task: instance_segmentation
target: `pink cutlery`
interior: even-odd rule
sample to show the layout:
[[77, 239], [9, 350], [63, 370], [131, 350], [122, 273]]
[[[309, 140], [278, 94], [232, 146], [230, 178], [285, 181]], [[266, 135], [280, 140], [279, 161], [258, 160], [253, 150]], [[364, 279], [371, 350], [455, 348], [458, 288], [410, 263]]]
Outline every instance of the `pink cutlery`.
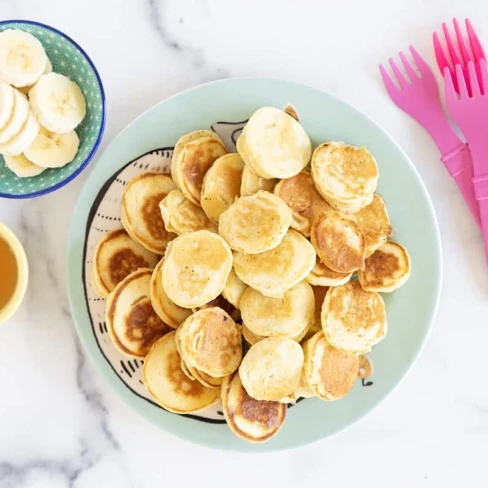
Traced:
[[[471, 152], [473, 162], [474, 174], [473, 182], [474, 192], [479, 206], [486, 253], [488, 260], [488, 67], [485, 60], [481, 58], [476, 69], [475, 62], [471, 60], [466, 63], [467, 76], [460, 63], [455, 65], [455, 76], [452, 75], [448, 67], [444, 67], [444, 74], [446, 94], [446, 101], [449, 112], [464, 134]], [[457, 95], [453, 80], [456, 79], [459, 95]], [[472, 88], [469, 92], [468, 85]]]
[[410, 51], [420, 73], [420, 77], [403, 52], [400, 52], [400, 58], [408, 75], [408, 81], [391, 57], [389, 62], [399, 87], [397, 87], [383, 65], [380, 65], [380, 71], [386, 88], [393, 102], [402, 110], [419, 122], [429, 133], [437, 145], [442, 155], [441, 159], [450, 174], [455, 180], [468, 206], [476, 221], [480, 226], [480, 218], [477, 200], [474, 193], [472, 181], [473, 175], [473, 170], [471, 154], [467, 147], [454, 132], [448, 121], [440, 100], [437, 82], [432, 71], [414, 47], [410, 45]]

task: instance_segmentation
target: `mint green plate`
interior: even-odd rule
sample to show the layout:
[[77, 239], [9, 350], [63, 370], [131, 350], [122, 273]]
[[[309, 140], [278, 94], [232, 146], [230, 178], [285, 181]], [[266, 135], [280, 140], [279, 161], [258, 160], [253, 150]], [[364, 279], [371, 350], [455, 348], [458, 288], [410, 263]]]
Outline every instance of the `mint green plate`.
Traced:
[[[109, 145], [86, 182], [73, 215], [67, 251], [67, 279], [71, 309], [80, 338], [97, 369], [122, 399], [142, 416], [167, 431], [193, 442], [221, 449], [258, 452], [292, 448], [323, 439], [346, 428], [369, 412], [386, 398], [400, 382], [415, 361], [427, 337], [435, 317], [441, 286], [441, 248], [438, 227], [431, 202], [417, 171], [399, 146], [378, 126], [351, 106], [330, 95], [303, 85], [268, 79], [230, 79], [207, 84], [182, 93], [161, 102], [138, 118]], [[141, 363], [117, 358], [104, 330], [103, 307], [90, 291], [89, 275], [91, 266], [89, 254], [95, 243], [94, 234], [120, 225], [117, 206], [110, 206], [121, 192], [126, 181], [124, 175], [157, 167], [162, 169], [170, 158], [172, 147], [180, 136], [191, 131], [213, 127], [217, 132], [228, 129], [235, 142], [240, 120], [244, 121], [260, 106], [271, 105], [281, 108], [290, 103], [297, 109], [301, 122], [315, 145], [325, 140], [338, 140], [368, 148], [377, 159], [380, 172], [378, 192], [385, 198], [397, 240], [408, 248], [412, 263], [411, 277], [405, 286], [393, 293], [384, 295], [387, 309], [388, 335], [370, 354], [375, 372], [368, 381], [358, 381], [351, 393], [342, 400], [328, 403], [315, 399], [301, 401], [289, 411], [286, 423], [277, 436], [262, 445], [249, 444], [235, 436], [223, 422], [218, 411], [191, 416], [176, 415], [163, 410], [148, 399], [139, 383]]]
[[40, 40], [53, 66], [53, 71], [63, 74], [79, 85], [85, 97], [87, 106], [87, 112], [83, 121], [76, 129], [80, 142], [78, 153], [73, 161], [61, 168], [51, 168], [34, 177], [20, 178], [7, 168], [3, 158], [0, 154], [0, 197], [11, 198], [30, 198], [49, 193], [63, 186], [80, 174], [93, 157], [101, 141], [105, 123], [105, 98], [103, 86], [99, 75], [93, 63], [85, 51], [73, 40], [63, 33], [52, 27], [32, 21], [22, 20], [10, 20], [0, 22], [0, 32], [9, 29], [19, 29], [29, 32]]

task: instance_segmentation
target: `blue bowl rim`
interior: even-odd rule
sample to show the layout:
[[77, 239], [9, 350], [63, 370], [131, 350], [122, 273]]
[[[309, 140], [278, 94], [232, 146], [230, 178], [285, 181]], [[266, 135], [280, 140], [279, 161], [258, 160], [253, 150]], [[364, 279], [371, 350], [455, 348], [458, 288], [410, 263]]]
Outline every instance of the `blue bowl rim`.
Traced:
[[53, 27], [39, 22], [21, 19], [12, 19], [8, 20], [0, 21], [0, 26], [7, 24], [15, 23], [33, 25], [41, 27], [51, 31], [59, 35], [75, 46], [84, 56], [93, 70], [94, 71], [101, 94], [102, 104], [102, 118], [101, 125], [95, 145], [81, 166], [64, 180], [48, 188], [27, 194], [17, 195], [7, 194], [0, 192], [0, 198], [23, 199], [38, 197], [55, 191], [64, 186], [78, 176], [86, 167], [93, 158], [99, 147], [104, 133], [106, 121], [106, 101], [104, 87], [99, 73], [90, 57], [83, 48], [68, 35]]

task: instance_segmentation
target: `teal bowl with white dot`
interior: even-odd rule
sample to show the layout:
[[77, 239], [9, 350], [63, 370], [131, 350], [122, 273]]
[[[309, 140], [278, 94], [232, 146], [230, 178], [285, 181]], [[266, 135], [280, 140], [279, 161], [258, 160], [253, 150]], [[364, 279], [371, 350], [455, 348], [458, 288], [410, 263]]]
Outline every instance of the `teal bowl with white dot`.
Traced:
[[65, 185], [79, 175], [95, 155], [101, 141], [105, 127], [106, 109], [105, 95], [102, 82], [96, 68], [87, 54], [78, 44], [65, 34], [52, 27], [32, 21], [21, 20], [0, 21], [0, 32], [9, 29], [18, 29], [29, 32], [40, 40], [53, 66], [53, 70], [68, 77], [79, 85], [86, 99], [87, 110], [86, 115], [82, 122], [76, 129], [80, 142], [78, 153], [73, 161], [61, 168], [51, 168], [34, 177], [20, 178], [6, 167], [4, 159], [0, 155], [0, 197], [11, 198], [32, 198], [55, 191]]

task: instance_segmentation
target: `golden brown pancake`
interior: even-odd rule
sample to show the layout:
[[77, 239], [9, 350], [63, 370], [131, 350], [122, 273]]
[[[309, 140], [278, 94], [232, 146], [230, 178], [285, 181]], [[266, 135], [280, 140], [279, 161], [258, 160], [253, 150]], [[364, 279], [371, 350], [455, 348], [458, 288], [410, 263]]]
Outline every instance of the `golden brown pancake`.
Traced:
[[224, 288], [222, 292], [222, 296], [237, 309], [240, 309], [240, 300], [243, 294], [247, 288], [247, 285], [240, 280], [235, 273], [234, 269], [231, 269]]
[[351, 281], [344, 285], [329, 288], [322, 306], [321, 319], [324, 334], [327, 340], [332, 346], [352, 354], [359, 354], [369, 352], [371, 348], [385, 337], [387, 325], [384, 301], [378, 293], [365, 291], [357, 281]]
[[385, 292], [392, 292], [402, 286], [408, 279], [410, 275], [410, 259], [407, 251], [404, 247], [397, 243], [392, 241], [387, 241], [374, 252], [365, 262], [364, 270], [359, 270], [358, 275], [359, 281], [364, 289], [368, 291]]
[[240, 300], [242, 318], [243, 322], [250, 331], [259, 336], [295, 336], [314, 322], [315, 299], [312, 288], [306, 281], [302, 281], [283, 294], [283, 298], [277, 298], [267, 297], [250, 287], [245, 292]]
[[303, 363], [303, 352], [301, 347], [295, 340], [276, 338], [267, 338], [253, 345], [244, 357], [239, 368], [239, 375], [245, 389], [250, 396], [258, 400], [278, 401], [293, 394], [299, 385]]
[[245, 165], [241, 177], [240, 195], [243, 196], [251, 195], [261, 190], [272, 192], [276, 184], [279, 180], [275, 178], [269, 179], [262, 178], [257, 175], [248, 165]]
[[230, 429], [239, 437], [250, 442], [261, 443], [267, 441], [277, 433], [284, 423], [286, 418], [287, 406], [279, 402], [267, 401], [259, 401], [254, 399], [248, 395], [242, 384], [238, 372], [226, 378], [222, 385], [222, 399], [224, 416]]
[[290, 210], [282, 200], [271, 193], [264, 191], [260, 191], [255, 194], [239, 198], [220, 216], [218, 231], [233, 250], [250, 254], [258, 254], [275, 248], [279, 245], [290, 226], [292, 218]]
[[143, 359], [154, 342], [173, 329], [162, 321], [153, 309], [149, 295], [150, 282], [152, 273], [152, 269], [142, 268], [132, 273], [117, 285], [107, 298], [106, 319], [107, 327], [110, 338], [118, 350], [128, 356]]
[[224, 144], [218, 135], [211, 131], [205, 130], [201, 130], [190, 133], [184, 136], [179, 139], [174, 149], [171, 166], [171, 174], [176, 185], [190, 201], [197, 205], [200, 205], [201, 193], [202, 186], [205, 174], [216, 160], [227, 153]]
[[170, 300], [165, 291], [162, 282], [162, 268], [164, 261], [163, 257], [157, 265], [154, 270], [151, 278], [150, 291], [151, 302], [155, 311], [161, 319], [173, 328], [177, 328], [186, 318], [192, 314], [192, 310], [180, 307], [177, 304]]
[[351, 279], [352, 273], [341, 273], [334, 271], [321, 262], [318, 256], [316, 263], [314, 267], [306, 278], [309, 283], [314, 286], [325, 286], [325, 287], [342, 285], [346, 283]]
[[169, 298], [179, 306], [185, 308], [192, 308], [204, 305], [222, 293], [232, 266], [232, 252], [223, 238], [216, 234], [205, 230], [201, 230], [192, 233], [184, 234], [172, 241], [168, 247], [162, 269], [162, 280], [164, 289]]
[[240, 194], [241, 178], [244, 167], [244, 163], [241, 158], [236, 152], [219, 157], [214, 163], [207, 172], [204, 178], [201, 193], [201, 205], [209, 219], [215, 223], [219, 222], [220, 215], [231, 205]]
[[359, 363], [357, 355], [344, 352], [332, 346], [325, 338], [323, 332], [319, 332], [303, 344], [304, 356], [303, 381], [307, 388], [320, 398], [327, 401], [337, 400], [344, 397], [352, 388], [358, 376], [359, 367]]
[[153, 268], [156, 264], [158, 260], [158, 256], [149, 251], [130, 237], [124, 229], [116, 229], [105, 234], [96, 247], [93, 259], [92, 277], [92, 281], [95, 291], [101, 296], [106, 298], [116, 285], [131, 273], [139, 268]]
[[319, 210], [327, 210], [331, 208], [323, 199], [316, 189], [313, 182], [311, 175], [308, 171], [303, 171], [295, 176], [281, 181], [274, 187], [274, 194], [282, 199], [288, 205], [292, 212], [292, 219], [291, 228], [295, 229], [307, 237], [309, 237], [310, 233], [313, 213]]
[[213, 307], [200, 310], [194, 313], [181, 324], [177, 331], [177, 337], [178, 349], [183, 359], [189, 368], [193, 367], [215, 378], [226, 376], [237, 369], [242, 359], [242, 341], [240, 329], [230, 316], [223, 310], [217, 307]]
[[[267, 336], [263, 336], [256, 334], [246, 327], [243, 323], [241, 327], [242, 336], [248, 345], [251, 346], [267, 338]], [[294, 335], [286, 335], [280, 334], [273, 337], [281, 339], [290, 339], [295, 341], [300, 342], [307, 336], [310, 329], [311, 325], [307, 325], [300, 331]]]
[[187, 366], [182, 359], [182, 368], [189, 377], [197, 381], [203, 385], [210, 388], [218, 388], [220, 389], [225, 378], [226, 377], [215, 378], [202, 372], [195, 368]]
[[368, 356], [362, 354], [358, 356], [359, 364], [359, 368], [358, 377], [362, 379], [365, 379], [371, 376], [373, 371], [372, 364]]
[[311, 240], [319, 258], [326, 266], [334, 271], [345, 274], [350, 273], [362, 267], [364, 263], [365, 251], [365, 238], [361, 230], [354, 219], [337, 212], [319, 213], [313, 220], [311, 235]]
[[206, 387], [198, 382], [187, 377], [181, 368], [181, 358], [176, 348], [175, 337], [176, 332], [171, 332], [154, 343], [145, 360], [143, 371], [143, 381], [148, 391], [156, 402], [164, 408], [175, 413], [185, 414], [200, 411], [216, 402], [220, 396], [220, 390]]
[[178, 188], [170, 192], [159, 204], [161, 215], [166, 229], [179, 235], [186, 233], [204, 229], [216, 232], [217, 228], [209, 219], [201, 207], [196, 205], [184, 196]]
[[232, 319], [237, 322], [241, 319], [240, 311], [228, 301], [222, 296], [224, 295], [219, 295], [219, 296], [205, 304], [199, 307], [194, 307], [193, 312], [206, 308], [217, 307], [222, 309], [231, 316]]
[[247, 254], [234, 252], [234, 269], [237, 275], [243, 282], [252, 287], [266, 296], [282, 298], [285, 292], [306, 278], [315, 264], [316, 256], [314, 248], [304, 236], [293, 230], [289, 230], [279, 245], [274, 249], [258, 254]]
[[138, 175], [129, 182], [124, 191], [122, 202], [122, 212], [121, 216], [122, 224], [132, 238], [149, 250], [160, 255], [164, 254], [167, 245], [176, 235], [166, 230], [159, 208], [160, 203], [175, 186], [170, 176], [160, 173], [149, 172]]
[[356, 213], [355, 215], [357, 222], [365, 237], [366, 241], [366, 257], [368, 257], [379, 247], [386, 242], [387, 238], [392, 235], [392, 229], [384, 200], [379, 195], [375, 194], [371, 203]]
[[316, 148], [312, 157], [312, 176], [316, 187], [319, 192], [329, 203], [332, 207], [343, 212], [353, 213], [359, 210], [370, 202], [378, 181], [378, 170], [376, 162], [372, 155], [364, 148], [359, 148], [338, 142], [326, 142]]

